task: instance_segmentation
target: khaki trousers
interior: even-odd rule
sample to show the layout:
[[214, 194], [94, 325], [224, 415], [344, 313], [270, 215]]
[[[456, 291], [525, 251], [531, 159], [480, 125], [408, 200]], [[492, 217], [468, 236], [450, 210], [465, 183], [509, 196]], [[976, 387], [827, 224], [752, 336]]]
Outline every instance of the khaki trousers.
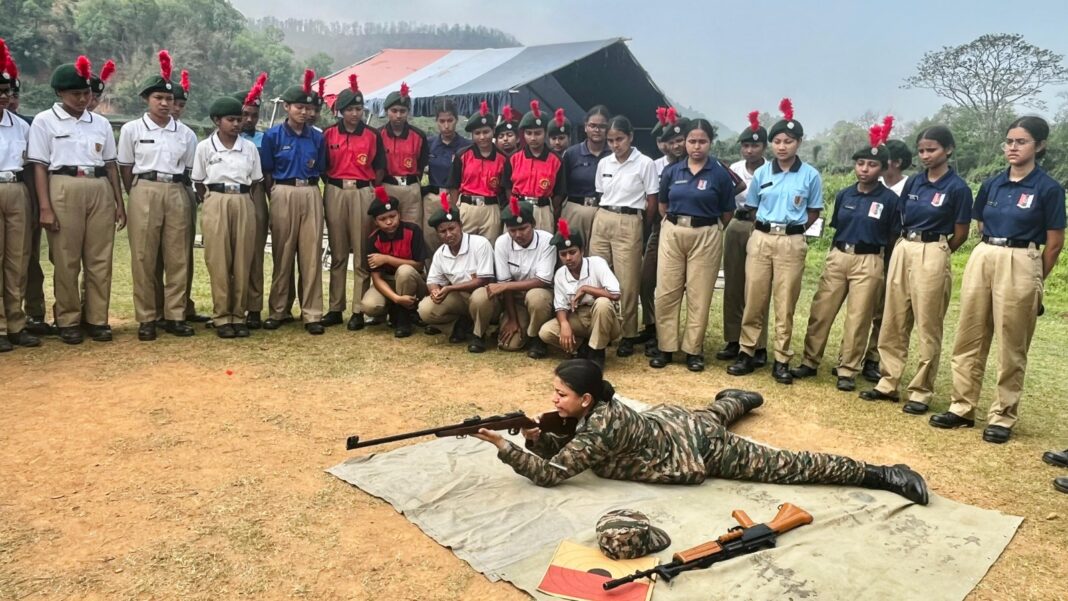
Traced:
[[642, 262], [640, 300], [643, 326], [655, 326], [655, 294], [657, 283], [658, 256], [662, 225], [658, 216], [658, 221], [654, 222], [645, 244]]
[[794, 354], [791, 347], [794, 314], [801, 287], [807, 251], [807, 244], [803, 235], [775, 235], [755, 230], [747, 245], [745, 299], [740, 344], [741, 350], [752, 357], [758, 346], [760, 333], [766, 326], [768, 314], [769, 298], [774, 301], [775, 319], [774, 361], [788, 363]]
[[889, 268], [879, 346], [881, 378], [875, 389], [886, 394], [897, 393], [908, 355], [909, 340], [914, 324], [919, 337], [917, 372], [908, 386], [909, 400], [930, 404], [939, 364], [945, 315], [949, 302], [952, 283], [949, 245], [944, 241], [926, 243], [902, 239], [895, 247]]
[[[441, 207], [440, 197], [440, 193], [428, 193], [422, 197], [422, 207], [421, 220], [419, 224], [422, 229], [425, 247], [426, 265], [429, 266], [431, 258], [441, 243], [435, 229], [431, 227], [428, 222], [434, 211]], [[463, 218], [463, 206], [462, 203], [460, 207], [461, 213], [461, 221], [463, 221], [466, 231], [466, 222]]]
[[[725, 342], [736, 342], [740, 340], [745, 300], [747, 244], [754, 231], [754, 222], [740, 219], [732, 219], [725, 229], [723, 237], [724, 241], [723, 256], [724, 287], [723, 296], [723, 336]], [[756, 348], [763, 349], [767, 347], [767, 325], [765, 321], [758, 337]], [[763, 310], [767, 315], [767, 306]]]
[[[189, 267], [186, 271], [183, 293], [183, 315], [180, 319], [196, 314], [195, 304], [191, 298], [194, 269], [194, 249], [197, 224], [197, 205], [195, 193], [190, 188], [182, 187], [190, 205], [186, 235], [188, 239], [188, 248], [185, 259]], [[166, 312], [164, 273], [165, 269], [164, 260], [164, 253], [158, 252], [153, 276], [155, 280], [154, 301], [155, 311], [158, 317], [163, 317]]]
[[292, 288], [294, 261], [296, 257], [301, 282], [300, 301], [303, 323], [312, 323], [321, 321], [323, 304], [321, 256], [322, 252], [323, 204], [319, 188], [315, 186], [302, 187], [281, 185], [275, 185], [271, 191], [270, 216], [271, 221], [273, 266], [272, 283], [269, 299], [270, 317], [279, 321], [286, 315], [287, 303]]
[[369, 285], [369, 273], [364, 267], [364, 258], [367, 253], [368, 239], [373, 228], [374, 218], [366, 214], [374, 198], [373, 187], [343, 189], [328, 183], [325, 187], [325, 214], [331, 257], [329, 280], [329, 312], [344, 312], [348, 304], [346, 297], [349, 255], [353, 255], [353, 271], [354, 279], [352, 291], [351, 313], [359, 313], [361, 300]]
[[[503, 227], [501, 216], [501, 207], [497, 205], [490, 205], [478, 206], [460, 202], [459, 208], [462, 226], [464, 233], [481, 235], [489, 240], [493, 246], [497, 238], [502, 235]], [[434, 250], [441, 244], [438, 240]], [[432, 255], [433, 251], [428, 251], [428, 256]], [[435, 232], [433, 237], [437, 238]]]
[[253, 187], [252, 196], [254, 223], [254, 242], [249, 274], [247, 311], [258, 313], [263, 310], [264, 302], [264, 268], [265, 250], [269, 226], [269, 213], [265, 189], [262, 184], [258, 184]]
[[996, 393], [987, 414], [988, 424], [1012, 428], [1017, 421], [1027, 362], [1027, 355], [1036, 324], [1037, 313], [1044, 291], [1042, 252], [1036, 248], [1004, 248], [980, 243], [971, 254], [962, 278], [960, 317], [952, 357], [953, 386], [950, 411], [962, 417], [973, 419], [978, 402], [992, 337], [996, 333], [999, 343]]
[[[48, 231], [49, 246], [54, 266], [53, 274], [55, 301], [53, 312], [58, 327], [76, 327], [83, 320], [90, 325], [107, 325], [110, 297], [116, 208], [112, 187], [106, 178], [79, 178], [62, 175], [50, 175], [49, 182], [52, 209], [59, 226], [59, 232]], [[83, 276], [85, 288], [84, 309], [79, 286], [79, 276]]]
[[202, 225], [206, 264], [211, 284], [214, 323], [217, 327], [227, 324], [244, 323], [246, 308], [248, 304], [249, 275], [256, 236], [253, 200], [249, 194], [226, 194], [207, 191], [202, 210]]
[[396, 198], [399, 202], [399, 211], [401, 220], [422, 226], [426, 226], [424, 213], [423, 198], [421, 191], [421, 187], [418, 183], [401, 186], [387, 183], [383, 186], [389, 196]]
[[598, 207], [594, 206], [587, 206], [572, 202], [562, 202], [561, 217], [567, 221], [571, 231], [579, 231], [582, 233], [584, 244], [583, 248], [584, 254], [588, 254], [591, 237], [594, 218], [598, 211]]
[[[884, 254], [884, 282], [876, 298], [870, 335], [868, 341], [865, 357], [866, 361], [880, 362], [880, 357], [878, 351], [878, 341], [882, 323], [885, 295], [885, 284], [890, 262], [885, 259], [886, 255]], [[897, 237], [895, 236], [892, 241], [890, 246], [891, 250], [897, 243]]]
[[544, 206], [535, 206], [534, 210], [535, 228], [545, 231], [551, 234], [556, 233], [556, 219], [551, 204]]
[[680, 349], [679, 326], [683, 295], [686, 295], [686, 320], [680, 348], [688, 355], [704, 356], [704, 343], [713, 291], [720, 264], [722, 249], [722, 235], [719, 224], [696, 228], [678, 226], [666, 220], [662, 224], [657, 273], [656, 304], [658, 311], [656, 318], [658, 348], [665, 352], [675, 352]]
[[[577, 341], [588, 340], [587, 344], [591, 349], [598, 350], [604, 349], [614, 341], [619, 339], [622, 329], [619, 315], [614, 302], [606, 298], [597, 298], [592, 305], [581, 304], [575, 312], [569, 312], [568, 321]], [[555, 316], [541, 327], [538, 333], [541, 340], [547, 344], [560, 348], [560, 323]]]
[[26, 186], [21, 182], [0, 184], [0, 335], [21, 332], [25, 326], [26, 316], [23, 310], [23, 302], [26, 291], [29, 262], [29, 248], [32, 236], [31, 220], [32, 216], [31, 202]]
[[830, 331], [836, 317], [844, 302], [848, 299], [837, 374], [840, 377], [853, 377], [860, 371], [866, 350], [866, 341], [876, 301], [883, 287], [883, 258], [881, 254], [850, 254], [833, 247], [827, 256], [823, 273], [812, 301], [805, 341], [804, 355], [802, 364], [814, 368], [818, 367], [824, 355]]
[[[394, 275], [382, 274], [383, 279], [390, 284], [395, 293], [404, 296], [425, 296], [427, 291], [425, 279], [418, 270], [408, 265], [401, 265]], [[378, 317], [386, 314], [390, 303], [372, 284], [364, 294], [360, 303], [361, 312], [372, 317]]]
[[[519, 333], [511, 338], [507, 344], [498, 344], [498, 348], [507, 351], [518, 351], [524, 348], [530, 338], [536, 337], [542, 326], [554, 317], [552, 291], [548, 288], [537, 288], [522, 292], [511, 292], [519, 324]], [[470, 301], [471, 314], [474, 321], [474, 331], [476, 336], [481, 336], [487, 333], [492, 322], [502, 323], [505, 319], [504, 302], [501, 297], [489, 298], [487, 288], [483, 287], [472, 293]]]
[[434, 303], [431, 297], [427, 296], [419, 302], [418, 311], [420, 318], [427, 324], [441, 325], [451, 323], [462, 317], [471, 317], [470, 302], [472, 293], [466, 292], [453, 292], [448, 294], [440, 304]]
[[641, 215], [626, 215], [600, 209], [594, 218], [590, 243], [590, 254], [604, 258], [608, 262], [619, 282], [621, 291], [620, 303], [623, 333], [623, 337], [630, 338], [638, 335], [638, 305], [641, 287], [642, 254], [643, 246], [642, 233], [643, 223]]
[[[163, 183], [138, 179], [130, 190], [127, 210], [127, 230], [129, 239], [135, 320], [140, 323], [152, 322], [162, 318], [170, 320], [184, 320], [186, 315], [187, 277], [193, 267], [187, 262], [192, 242], [189, 237], [190, 205], [184, 186], [178, 183]], [[162, 312], [158, 312], [157, 298], [162, 298]], [[162, 265], [163, 271], [157, 280], [157, 264]]]

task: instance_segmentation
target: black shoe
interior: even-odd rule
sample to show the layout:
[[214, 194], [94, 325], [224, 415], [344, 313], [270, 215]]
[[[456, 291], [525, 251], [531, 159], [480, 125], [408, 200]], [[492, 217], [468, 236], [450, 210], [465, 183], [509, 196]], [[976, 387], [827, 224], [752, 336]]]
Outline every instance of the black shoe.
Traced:
[[931, 426], [943, 429], [969, 428], [974, 427], [975, 423], [973, 419], [964, 418], [954, 413], [948, 411], [943, 413], [932, 415], [929, 420]]
[[788, 385], [792, 385], [793, 379], [788, 363], [775, 361], [773, 364], [772, 376], [775, 381], [781, 384]]
[[633, 355], [634, 352], [635, 338], [623, 338], [620, 342], [616, 352], [617, 357], [628, 357]]
[[76, 326], [69, 327], [58, 327], [58, 334], [61, 341], [67, 344], [75, 345], [83, 343], [83, 336], [80, 327]]
[[1060, 452], [1056, 451], [1048, 451], [1043, 454], [1042, 458], [1044, 462], [1050, 465], [1061, 467], [1068, 468], [1068, 450]]
[[645, 345], [643, 354], [647, 358], [651, 359], [657, 356], [659, 352], [658, 343], [656, 338]]
[[1, 338], [0, 339], [0, 353], [6, 352], [10, 352], [14, 350], [14, 345], [8, 340], [6, 336]]
[[1068, 477], [1059, 477], [1053, 480], [1053, 487], [1058, 491], [1064, 493], [1068, 493]]
[[211, 321], [212, 319], [210, 316], [194, 313], [185, 316], [185, 321], [193, 323], [206, 323]]
[[700, 355], [687, 354], [686, 361], [687, 369], [692, 372], [702, 372], [705, 368], [705, 364], [704, 357]]
[[982, 438], [986, 442], [997, 444], [1002, 444], [1008, 442], [1011, 437], [1012, 429], [1006, 427], [995, 425], [988, 425], [983, 432]]
[[411, 336], [413, 332], [411, 313], [405, 308], [394, 305], [390, 307], [389, 312], [394, 329], [394, 338], [406, 338]]
[[729, 342], [720, 350], [714, 355], [717, 360], [727, 360], [736, 359], [740, 351], [740, 344], [736, 341], [734, 342]]
[[155, 321], [156, 326], [161, 329], [165, 327], [167, 325], [167, 321], [165, 318], [161, 317]]
[[866, 465], [864, 478], [861, 484], [863, 488], [889, 491], [897, 494], [915, 503], [922, 505], [927, 505], [929, 501], [927, 486], [922, 476], [902, 463], [892, 466], [884, 466]]
[[764, 399], [758, 392], [738, 389], [723, 389], [716, 395], [715, 400], [720, 400], [726, 398], [730, 398], [741, 401], [747, 413], [763, 405]]
[[632, 339], [635, 345], [648, 343], [657, 339], [655, 326], [650, 325], [645, 327], [636, 337]]
[[869, 360], [865, 360], [862, 369], [861, 376], [866, 380], [872, 383], [878, 383], [881, 378], [880, 365], [878, 361]]
[[246, 317], [246, 324], [248, 329], [253, 330], [261, 329], [263, 327], [263, 323], [261, 319], [261, 312], [249, 312]]
[[583, 343], [576, 351], [575, 354], [576, 357], [582, 359], [589, 359], [591, 356], [592, 350], [587, 343]]
[[168, 321], [165, 327], [165, 331], [175, 336], [182, 337], [189, 337], [195, 335], [195, 330], [185, 321], [176, 320], [174, 321]]
[[457, 344], [465, 342], [473, 327], [473, 324], [470, 319], [465, 317], [457, 319], [455, 323], [451, 334], [449, 338], [449, 343]]
[[588, 358], [601, 368], [602, 373], [605, 367], [606, 357], [606, 353], [605, 349], [590, 349]]
[[46, 322], [43, 316], [27, 316], [25, 330], [34, 335], [39, 336], [50, 336], [55, 335], [59, 332], [53, 325]]
[[761, 368], [767, 365], [767, 357], [768, 357], [766, 347], [761, 349], [756, 349], [753, 356], [753, 368]]
[[232, 339], [237, 337], [236, 330], [234, 325], [229, 323], [223, 325], [216, 328], [216, 333], [219, 338], [228, 339]]
[[928, 405], [924, 403], [916, 401], [908, 401], [902, 408], [903, 412], [913, 415], [925, 415], [929, 409]]
[[862, 391], [859, 395], [859, 398], [869, 401], [879, 401], [881, 400], [895, 402], [899, 402], [899, 397], [896, 392], [890, 394], [884, 393], [876, 389]]
[[665, 367], [672, 362], [673, 358], [671, 352], [658, 351], [658, 352], [648, 363], [650, 367], [659, 369]]
[[321, 322], [311, 322], [304, 324], [304, 328], [306, 332], [312, 335], [321, 335], [325, 333], [325, 329]]
[[282, 324], [292, 323], [296, 321], [296, 319], [292, 316], [291, 312], [287, 312], [287, 314], [286, 312], [281, 320], [280, 320]]
[[39, 347], [41, 344], [41, 340], [24, 329], [18, 332], [8, 334], [7, 337], [8, 341], [14, 345], [28, 348]]
[[802, 364], [799, 367], [789, 370], [789, 372], [793, 378], [800, 379], [816, 376], [818, 372], [816, 368], [815, 368]]
[[735, 362], [729, 366], [728, 365], [727, 371], [730, 375], [739, 376], [746, 375], [752, 373], [755, 369], [753, 357], [744, 352], [740, 352]]
[[96, 342], [111, 342], [113, 339], [113, 335], [110, 326], [106, 325], [89, 325], [87, 333], [90, 339]]
[[348, 331], [357, 331], [362, 330], [365, 326], [365, 322], [363, 313], [353, 313], [347, 323], [346, 327]]
[[151, 321], [149, 322], [144, 322], [139, 325], [137, 336], [139, 341], [153, 341], [157, 339], [157, 330], [155, 321]]
[[343, 314], [339, 311], [328, 311], [323, 317], [320, 323], [325, 327], [331, 327], [343, 323]]
[[272, 318], [268, 318], [262, 322], [263, 329], [268, 330], [276, 330], [280, 328], [283, 322]]
[[466, 350], [470, 353], [482, 353], [486, 351], [486, 344], [484, 338], [480, 336], [473, 336]]
[[246, 324], [236, 323], [232, 325], [235, 332], [236, 338], [246, 338], [250, 337], [250, 330]]
[[545, 343], [539, 338], [536, 337], [531, 339], [527, 346], [526, 356], [532, 359], [543, 359], [547, 354], [547, 348]]
[[856, 386], [854, 377], [839, 376], [837, 380], [836, 387], [839, 391], [848, 392], [855, 391]]
[[442, 333], [442, 330], [436, 327], [431, 325], [424, 326], [424, 333], [427, 335], [438, 335]]
[[412, 324], [408, 323], [399, 324], [394, 327], [394, 334], [393, 334], [395, 338], [406, 338], [411, 336], [413, 332]]

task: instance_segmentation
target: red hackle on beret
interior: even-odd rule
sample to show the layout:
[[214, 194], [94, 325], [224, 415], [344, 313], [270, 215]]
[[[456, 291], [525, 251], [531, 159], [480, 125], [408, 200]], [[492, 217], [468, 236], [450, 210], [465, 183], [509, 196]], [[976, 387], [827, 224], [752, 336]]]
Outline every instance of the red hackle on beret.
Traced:
[[314, 71], [310, 69], [305, 69], [303, 77], [302, 89], [305, 95], [310, 95], [312, 90], [312, 82], [315, 77]]
[[873, 125], [869, 128], [869, 143], [872, 148], [877, 148], [880, 144], [882, 140], [883, 127], [877, 124]]
[[406, 82], [402, 82], [399, 92], [401, 97], [407, 99], [410, 95], [410, 89]]
[[89, 60], [86, 56], [82, 55], [75, 60], [75, 69], [77, 74], [81, 77], [85, 79], [91, 78], [91, 65]]
[[520, 208], [519, 201], [517, 197], [513, 195], [510, 198], [509, 203], [509, 207], [514, 217], [518, 217], [520, 214]]
[[325, 85], [326, 81], [325, 78], [319, 78], [317, 86], [317, 94], [321, 99], [324, 95], [325, 89]]
[[794, 116], [794, 110], [792, 102], [789, 98], [784, 98], [780, 101], [779, 108], [783, 115], [784, 119], [788, 121], [793, 120]]
[[507, 122], [509, 121], [513, 121], [514, 114], [513, 109], [509, 106], [511, 105], [507, 105], [503, 107], [502, 113], [502, 117], [503, 121]]
[[482, 100], [480, 104], [479, 112], [480, 116], [485, 117], [489, 115], [489, 109], [487, 100]]
[[189, 71], [182, 69], [180, 77], [180, 85], [184, 92], [188, 94], [190, 90], [190, 86]]
[[358, 84], [357, 82], [358, 78], [356, 74], [349, 74], [348, 78], [350, 90], [355, 93], [355, 92], [359, 92]]
[[881, 143], [886, 143], [889, 139], [894, 123], [894, 118], [892, 115], [888, 115], [883, 119], [882, 132], [882, 136]]
[[448, 192], [441, 192], [440, 198], [440, 202], [443, 209], [445, 213], [449, 213], [451, 211], [451, 207], [449, 201]]
[[6, 68], [11, 61], [9, 51], [6, 42], [2, 39], [0, 39], [0, 71], [6, 71]]
[[107, 60], [100, 71], [99, 78], [103, 83], [107, 83], [116, 70], [116, 63], [112, 60]]
[[656, 110], [656, 116], [659, 124], [662, 127], [667, 124], [667, 107], [658, 107]]
[[677, 110], [673, 107], [668, 107], [666, 111], [666, 120], [667, 124], [673, 125], [677, 123], [678, 119], [678, 115]]
[[389, 198], [387, 192], [383, 186], [375, 186], [374, 193], [376, 198], [383, 203], [389, 203]]
[[554, 120], [558, 128], [563, 128], [565, 124], [565, 112], [563, 108], [557, 108], [554, 114]]
[[558, 219], [557, 227], [558, 231], [565, 240], [569, 240], [571, 237], [571, 235], [568, 222], [563, 218]]
[[160, 73], [162, 78], [167, 81], [171, 80], [172, 70], [172, 62], [170, 54], [167, 50], [161, 50], [158, 54], [158, 59], [160, 66]]
[[530, 104], [531, 110], [535, 118], [540, 118], [541, 114], [539, 101], [535, 99], [536, 100], [531, 100]]
[[759, 120], [759, 111], [753, 110], [748, 115], [749, 126], [752, 131], [755, 132], [759, 129], [760, 125]]

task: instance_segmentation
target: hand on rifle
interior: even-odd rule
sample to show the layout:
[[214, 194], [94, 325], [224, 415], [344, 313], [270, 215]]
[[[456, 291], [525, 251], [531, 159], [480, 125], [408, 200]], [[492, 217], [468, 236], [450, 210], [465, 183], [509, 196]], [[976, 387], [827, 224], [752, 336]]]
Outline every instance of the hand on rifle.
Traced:
[[475, 434], [473, 434], [474, 437], [492, 444], [502, 451], [506, 447], [508, 443], [506, 439], [495, 431], [482, 428]]

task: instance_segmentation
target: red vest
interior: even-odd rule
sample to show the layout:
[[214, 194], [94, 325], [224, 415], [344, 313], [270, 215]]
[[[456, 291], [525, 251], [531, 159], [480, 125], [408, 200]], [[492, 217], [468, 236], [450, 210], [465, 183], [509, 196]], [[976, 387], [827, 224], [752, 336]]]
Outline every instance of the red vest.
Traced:
[[501, 179], [505, 166], [506, 156], [494, 149], [491, 158], [483, 158], [477, 147], [472, 146], [454, 159], [460, 162], [460, 173], [459, 190], [461, 194], [490, 197], [498, 197], [501, 191]]
[[426, 143], [424, 137], [416, 130], [410, 126], [406, 126], [405, 137], [394, 137], [390, 127], [387, 123], [381, 130], [382, 139], [386, 152], [387, 165], [386, 169], [387, 175], [393, 176], [416, 175], [421, 175], [424, 166], [419, 163]]
[[343, 131], [338, 124], [324, 130], [325, 143], [327, 147], [328, 169], [326, 176], [335, 179], [373, 181], [375, 177], [374, 163], [377, 151], [377, 133], [373, 128], [363, 125], [358, 128], [359, 133], [350, 134]]
[[561, 168], [560, 158], [553, 152], [544, 149], [545, 156], [541, 158], [528, 156], [528, 150], [520, 149], [510, 156], [512, 191], [513, 195], [529, 197], [552, 197]]

